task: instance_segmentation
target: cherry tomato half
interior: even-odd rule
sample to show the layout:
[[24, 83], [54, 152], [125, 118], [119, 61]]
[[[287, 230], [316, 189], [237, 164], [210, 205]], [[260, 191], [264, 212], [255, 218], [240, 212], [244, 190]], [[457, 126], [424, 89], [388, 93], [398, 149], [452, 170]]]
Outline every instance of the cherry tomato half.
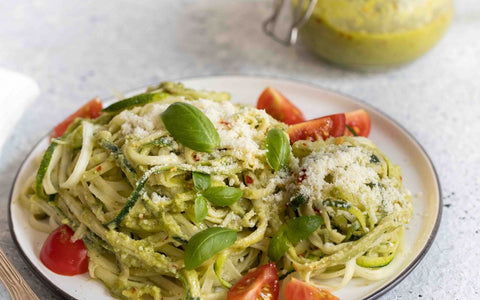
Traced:
[[58, 274], [71, 276], [84, 273], [88, 271], [88, 259], [87, 250], [82, 240], [78, 240], [73, 243], [71, 239], [74, 233], [67, 225], [62, 225], [57, 228], [48, 236], [41, 249], [40, 258], [43, 264], [52, 271]]
[[69, 125], [73, 123], [76, 118], [89, 118], [94, 119], [99, 116], [103, 106], [101, 100], [98, 98], [94, 98], [84, 105], [78, 110], [56, 126], [53, 133], [52, 133], [51, 137], [54, 138], [62, 136], [67, 129]]
[[288, 127], [287, 131], [289, 135], [291, 144], [298, 140], [309, 140], [313, 141], [321, 139], [325, 139], [329, 137], [335, 137], [342, 136], [345, 131], [345, 114], [341, 113], [342, 114], [336, 114], [323, 117], [292, 125]]
[[244, 276], [227, 292], [227, 300], [255, 300], [259, 299], [264, 300], [277, 300], [279, 292], [279, 279], [276, 266], [273, 262], [260, 267]]
[[[369, 133], [370, 133], [371, 123], [370, 117], [366, 111], [362, 109], [357, 110], [345, 113], [346, 121], [346, 125], [348, 125], [351, 129], [355, 131], [358, 136], [368, 137]], [[353, 136], [352, 132], [346, 127], [344, 135], [349, 136]]]
[[303, 114], [299, 109], [277, 90], [271, 87], [267, 87], [258, 98], [257, 105], [257, 109], [264, 109], [270, 115], [277, 120], [285, 123], [289, 125], [299, 123], [305, 121]]
[[325, 290], [320, 289], [316, 287], [301, 281], [294, 278], [287, 284], [285, 292], [285, 296], [286, 300], [301, 300], [299, 299], [306, 300], [340, 300], [336, 296]]

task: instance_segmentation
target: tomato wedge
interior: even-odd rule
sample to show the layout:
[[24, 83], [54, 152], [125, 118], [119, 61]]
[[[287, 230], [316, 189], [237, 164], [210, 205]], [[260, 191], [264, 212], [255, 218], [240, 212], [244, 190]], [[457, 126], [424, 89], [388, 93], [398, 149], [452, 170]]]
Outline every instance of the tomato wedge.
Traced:
[[59, 137], [63, 135], [67, 129], [69, 125], [73, 123], [76, 118], [89, 118], [94, 119], [99, 116], [103, 106], [101, 100], [98, 98], [94, 98], [84, 105], [78, 110], [56, 126], [51, 136], [53, 138]]
[[58, 274], [71, 276], [84, 273], [88, 271], [88, 259], [87, 250], [82, 240], [78, 240], [73, 243], [71, 239], [74, 233], [67, 225], [61, 225], [52, 232], [47, 238], [42, 247], [40, 254], [40, 259], [45, 266], [52, 271]]
[[287, 284], [285, 292], [285, 296], [286, 300], [301, 300], [299, 299], [306, 300], [340, 300], [336, 296], [325, 290], [320, 289], [316, 287], [301, 281], [294, 278]]
[[[363, 109], [357, 110], [345, 113], [346, 121], [346, 125], [350, 127], [355, 132], [357, 136], [361, 136], [368, 137], [370, 131], [371, 125], [371, 121], [369, 116], [367, 112]], [[344, 135], [347, 136], [353, 136], [353, 133], [346, 127]]]
[[257, 105], [257, 109], [264, 109], [270, 115], [277, 120], [285, 123], [289, 125], [298, 123], [306, 121], [303, 114], [299, 109], [277, 90], [271, 87], [267, 87], [258, 98]]
[[227, 292], [227, 300], [255, 300], [259, 299], [264, 300], [277, 300], [279, 292], [279, 279], [276, 266], [273, 262], [260, 267], [244, 276]]
[[345, 114], [341, 113], [342, 114], [336, 114], [323, 117], [292, 125], [287, 129], [290, 138], [290, 142], [293, 143], [298, 140], [309, 140], [313, 141], [321, 139], [325, 139], [329, 137], [335, 137], [342, 136], [345, 131]]

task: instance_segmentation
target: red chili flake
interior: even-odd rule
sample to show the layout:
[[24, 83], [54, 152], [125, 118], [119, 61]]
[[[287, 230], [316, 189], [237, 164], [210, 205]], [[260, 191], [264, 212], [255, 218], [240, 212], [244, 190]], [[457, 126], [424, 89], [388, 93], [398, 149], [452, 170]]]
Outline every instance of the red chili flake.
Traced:
[[101, 171], [102, 170], [102, 166], [100, 164], [96, 169], [97, 171]]
[[245, 179], [245, 184], [249, 185], [254, 183], [254, 179], [248, 175], [246, 175], [244, 179]]
[[320, 214], [320, 210], [316, 207], [313, 207], [313, 210], [318, 213]]
[[307, 176], [305, 172], [306, 172], [306, 169], [302, 169], [298, 175], [297, 178], [297, 183], [301, 183], [305, 180]]
[[220, 124], [222, 124], [228, 127], [230, 126], [230, 122], [227, 122], [222, 119], [220, 120]]
[[193, 155], [193, 159], [196, 161], [199, 161], [200, 159], [197, 154], [198, 153], [194, 153]]
[[168, 234], [164, 239], [165, 240], [167, 240], [169, 238]]
[[304, 257], [304, 254], [300, 254], [297, 256], [301, 257]]
[[135, 287], [131, 287], [131, 290], [134, 294], [136, 292], [136, 288]]

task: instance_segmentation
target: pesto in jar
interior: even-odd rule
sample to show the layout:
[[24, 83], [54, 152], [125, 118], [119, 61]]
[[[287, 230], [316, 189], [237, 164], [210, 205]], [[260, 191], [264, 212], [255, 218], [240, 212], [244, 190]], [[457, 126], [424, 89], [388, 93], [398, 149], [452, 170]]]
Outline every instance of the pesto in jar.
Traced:
[[[399, 65], [409, 62], [425, 53], [436, 44], [445, 32], [451, 21], [453, 10], [453, 4], [451, 0], [399, 0], [395, 1], [375, 0], [318, 0], [314, 10], [308, 22], [300, 29], [299, 34], [302, 42], [311, 50], [322, 58], [339, 65], [361, 69], [376, 69]], [[293, 0], [294, 8], [298, 4], [298, 0]]]

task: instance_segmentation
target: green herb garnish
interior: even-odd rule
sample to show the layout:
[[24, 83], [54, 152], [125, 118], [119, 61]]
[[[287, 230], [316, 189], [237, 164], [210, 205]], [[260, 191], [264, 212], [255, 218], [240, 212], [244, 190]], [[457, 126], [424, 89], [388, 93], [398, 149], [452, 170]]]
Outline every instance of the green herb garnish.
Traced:
[[201, 192], [209, 188], [211, 184], [211, 176], [208, 174], [197, 172], [193, 172], [192, 175], [193, 179], [194, 187], [196, 191]]
[[196, 197], [194, 204], [194, 208], [195, 220], [196, 222], [200, 222], [204, 220], [207, 215], [208, 211], [207, 200], [201, 195], [200, 195]]
[[271, 239], [268, 250], [268, 255], [272, 261], [278, 261], [292, 245], [293, 247], [302, 240], [307, 238], [323, 224], [323, 218], [318, 215], [313, 215], [311, 216], [303, 216], [287, 221]]
[[178, 142], [191, 149], [196, 151], [209, 153], [220, 146], [220, 138], [213, 124], [200, 110], [191, 104], [180, 102], [176, 102], [171, 105], [161, 114], [161, 118], [167, 130]]
[[236, 242], [237, 232], [231, 229], [219, 227], [211, 227], [196, 234], [191, 238], [185, 247], [184, 258], [185, 266], [187, 270], [192, 270], [198, 267], [207, 260], [219, 252], [227, 248]]
[[266, 148], [267, 150], [266, 157], [268, 165], [274, 170], [277, 171], [284, 167], [288, 164], [290, 156], [290, 144], [288, 136], [282, 131], [278, 129], [272, 129], [268, 131], [266, 141]]
[[215, 205], [225, 207], [223, 206], [228, 206], [233, 204], [241, 198], [243, 194], [242, 190], [234, 187], [222, 186], [216, 187], [211, 187], [204, 191], [202, 195]]

